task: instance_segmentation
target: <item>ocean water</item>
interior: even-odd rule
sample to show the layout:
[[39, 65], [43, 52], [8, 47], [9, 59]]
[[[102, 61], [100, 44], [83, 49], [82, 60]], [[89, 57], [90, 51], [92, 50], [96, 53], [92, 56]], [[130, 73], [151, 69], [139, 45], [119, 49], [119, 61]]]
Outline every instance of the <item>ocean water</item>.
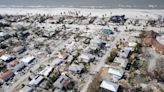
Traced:
[[79, 7], [86, 8], [126, 8], [143, 9], [164, 9], [164, 0], [0, 0], [0, 7], [76, 7], [81, 8]]

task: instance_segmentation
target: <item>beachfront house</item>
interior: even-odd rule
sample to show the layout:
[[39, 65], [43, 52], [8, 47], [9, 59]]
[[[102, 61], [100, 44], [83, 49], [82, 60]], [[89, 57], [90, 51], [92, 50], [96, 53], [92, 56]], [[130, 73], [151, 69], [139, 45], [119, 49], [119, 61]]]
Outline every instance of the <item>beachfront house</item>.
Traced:
[[111, 92], [117, 92], [119, 88], [119, 85], [111, 81], [107, 80], [103, 80], [100, 86], [102, 88], [107, 90]]
[[118, 16], [120, 15], [114, 15], [116, 16], [112, 16], [110, 19], [110, 21], [112, 21], [114, 23], [121, 23], [126, 21], [125, 16], [126, 15], [122, 15]]
[[61, 89], [66, 89], [71, 81], [72, 80], [68, 77], [64, 75], [61, 75], [53, 84], [53, 86], [57, 88], [63, 90]]

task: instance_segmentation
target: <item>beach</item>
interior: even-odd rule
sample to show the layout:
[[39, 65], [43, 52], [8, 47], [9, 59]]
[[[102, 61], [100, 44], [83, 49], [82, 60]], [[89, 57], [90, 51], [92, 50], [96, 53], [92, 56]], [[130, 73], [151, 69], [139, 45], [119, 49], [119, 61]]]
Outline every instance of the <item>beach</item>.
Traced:
[[[158, 18], [160, 16], [164, 16], [164, 10], [162, 9], [158, 9], [160, 10], [156, 9], [152, 10], [144, 9], [90, 9], [74, 8], [0, 8], [0, 14], [12, 14], [17, 15], [21, 14], [19, 15], [26, 14], [45, 14], [56, 15], [60, 15], [62, 11], [63, 12], [67, 12], [66, 13], [70, 11], [73, 12], [80, 11], [82, 15], [85, 15], [83, 16], [90, 14], [88, 13], [92, 13], [92, 16], [100, 16], [100, 18], [103, 14], [107, 14], [108, 16], [117, 15], [125, 15], [130, 18], [135, 18], [133, 19], [137, 18], [141, 19], [150, 18]], [[150, 15], [147, 17], [145, 16]]]

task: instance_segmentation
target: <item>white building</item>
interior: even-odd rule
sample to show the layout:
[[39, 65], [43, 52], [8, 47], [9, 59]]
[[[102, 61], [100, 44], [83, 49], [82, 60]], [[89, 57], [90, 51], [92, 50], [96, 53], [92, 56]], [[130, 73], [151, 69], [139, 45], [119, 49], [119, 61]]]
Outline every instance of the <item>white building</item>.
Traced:
[[54, 60], [53, 59], [52, 64], [53, 66], [58, 65], [59, 65], [64, 62], [64, 60], [59, 58], [58, 58]]
[[20, 60], [26, 64], [29, 64], [36, 58], [33, 56], [28, 56], [24, 58], [22, 60]]
[[123, 77], [124, 71], [120, 69], [109, 68], [108, 73], [112, 75], [112, 78], [114, 82], [117, 82], [120, 78], [121, 80], [122, 75]]
[[53, 67], [49, 66], [48, 66], [42, 70], [42, 71], [38, 74], [43, 75], [47, 77], [49, 76], [53, 69]]
[[39, 84], [45, 79], [43, 78], [45, 77], [41, 76], [38, 75], [34, 77], [29, 83], [29, 85], [35, 86], [39, 86]]
[[125, 48], [120, 51], [119, 56], [122, 58], [127, 58], [132, 50], [132, 48], [128, 47], [130, 48]]
[[129, 42], [128, 45], [130, 47], [134, 47], [138, 44], [135, 42]]
[[15, 58], [15, 56], [7, 54], [3, 55], [0, 57], [1, 60], [5, 61], [9, 61]]
[[113, 92], [117, 92], [117, 91], [119, 87], [119, 85], [110, 81], [106, 80], [102, 80], [104, 81], [101, 83], [100, 87], [108, 90]]

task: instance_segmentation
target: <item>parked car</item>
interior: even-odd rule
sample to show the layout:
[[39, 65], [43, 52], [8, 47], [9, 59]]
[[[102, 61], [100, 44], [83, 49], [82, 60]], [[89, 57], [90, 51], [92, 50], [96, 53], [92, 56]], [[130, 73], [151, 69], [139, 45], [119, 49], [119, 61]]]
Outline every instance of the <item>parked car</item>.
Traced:
[[129, 70], [131, 66], [131, 62], [130, 64], [129, 62], [125, 68], [125, 70]]

